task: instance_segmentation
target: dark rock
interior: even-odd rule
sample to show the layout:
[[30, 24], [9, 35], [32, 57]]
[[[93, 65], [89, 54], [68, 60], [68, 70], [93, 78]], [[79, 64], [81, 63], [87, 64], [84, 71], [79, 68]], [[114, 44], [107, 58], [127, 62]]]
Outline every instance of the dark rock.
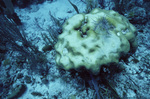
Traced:
[[42, 48], [42, 49], [44, 52], [49, 51], [50, 51], [54, 48], [50, 45], [47, 45]]
[[5, 46], [1, 44], [0, 45], [0, 53], [5, 53], [7, 51]]
[[20, 72], [17, 76], [17, 79], [19, 79], [23, 78], [23, 74], [21, 73]]
[[32, 83], [31, 77], [29, 76], [25, 76], [25, 78], [24, 79], [27, 84], [28, 84]]
[[12, 0], [13, 4], [21, 8], [23, 8], [27, 7], [30, 3], [31, 0], [13, 0], [13, 2]]
[[43, 96], [40, 92], [32, 92], [31, 94], [34, 96], [40, 96], [38, 97]]
[[43, 83], [47, 85], [49, 83], [48, 79], [44, 78], [42, 79], [42, 83]]
[[44, 2], [45, 1], [47, 0], [12, 0], [13, 4], [16, 6], [21, 7], [19, 8], [24, 8], [30, 6], [32, 4], [40, 4]]
[[26, 85], [24, 84], [22, 84], [18, 86], [13, 90], [15, 91], [11, 91], [13, 92], [9, 95], [8, 95], [7, 99], [17, 99], [23, 95], [27, 89]]

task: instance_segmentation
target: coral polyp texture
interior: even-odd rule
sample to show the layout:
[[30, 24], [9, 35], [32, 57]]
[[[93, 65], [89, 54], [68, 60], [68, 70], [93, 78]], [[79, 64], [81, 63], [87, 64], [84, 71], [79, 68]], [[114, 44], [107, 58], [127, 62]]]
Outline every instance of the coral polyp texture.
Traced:
[[57, 66], [66, 70], [69, 70], [74, 69], [78, 71], [82, 71], [83, 67], [88, 71], [96, 75], [100, 72], [102, 65], [108, 65], [112, 63], [118, 63], [120, 58], [124, 56], [132, 49], [136, 49], [137, 45], [136, 34], [136, 28], [123, 16], [112, 10], [105, 10], [97, 8], [92, 10], [89, 14], [79, 14], [75, 15], [67, 20], [64, 24], [63, 27], [63, 33], [59, 35], [58, 40], [59, 41], [55, 44], [56, 56], [56, 60]]

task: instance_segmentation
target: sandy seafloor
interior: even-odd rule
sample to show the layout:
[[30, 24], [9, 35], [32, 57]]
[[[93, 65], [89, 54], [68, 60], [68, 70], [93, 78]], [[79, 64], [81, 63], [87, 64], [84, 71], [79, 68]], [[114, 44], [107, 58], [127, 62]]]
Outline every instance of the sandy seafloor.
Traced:
[[[126, 93], [128, 98], [131, 99], [137, 99], [137, 97], [142, 97], [139, 99], [150, 99], [150, 48], [149, 50], [150, 44], [150, 36], [149, 32], [150, 26], [150, 22], [147, 22], [147, 24], [139, 27], [142, 27], [143, 33], [139, 32], [138, 33], [138, 43], [139, 45], [134, 55], [132, 56], [137, 57], [135, 58], [139, 60], [136, 64], [133, 60], [133, 57], [129, 57], [128, 62], [129, 60], [128, 65], [124, 63], [125, 69], [125, 71], [119, 74], [114, 74], [113, 78], [110, 79], [114, 82], [115, 82], [115, 88], [118, 94], [122, 97], [124, 93]], [[76, 76], [78, 78], [71, 78], [68, 71], [64, 77], [62, 77], [55, 65], [54, 50], [53, 50], [49, 52], [46, 52], [47, 56], [47, 58], [50, 62], [54, 64], [51, 68], [49, 72], [50, 72], [47, 78], [50, 82], [47, 84], [43, 84], [41, 80], [42, 77], [37, 74], [31, 75], [27, 74], [27, 70], [21, 70], [20, 73], [31, 76], [32, 80], [34, 79], [34, 83], [27, 84], [27, 91], [18, 99], [54, 99], [57, 97], [56, 99], [75, 99], [74, 96], [77, 99], [93, 99], [94, 93], [95, 95], [95, 90], [90, 88], [88, 88], [88, 95], [82, 84], [78, 84], [81, 78]], [[15, 8], [15, 12], [17, 13], [23, 24], [23, 28], [27, 34], [27, 38], [34, 44], [38, 47], [41, 52], [42, 48], [45, 44], [41, 36], [41, 33], [47, 33], [47, 30], [49, 26], [53, 26], [53, 24], [50, 18], [49, 12], [50, 10], [51, 14], [57, 18], [62, 19], [66, 18], [67, 19], [72, 16], [76, 14], [75, 10], [74, 9], [68, 1], [69, 0], [58, 0], [56, 1], [51, 3], [47, 1], [42, 4], [34, 5], [34, 4], [28, 7], [23, 9]], [[83, 12], [86, 8], [84, 3], [80, 2], [80, 0], [74, 0], [73, 3], [77, 5], [78, 5], [79, 11]], [[42, 96], [33, 96], [31, 93], [33, 92], [38, 92], [42, 93]], [[17, 84], [21, 83], [21, 81], [17, 80], [15, 84], [13, 86], [17, 85]], [[138, 24], [137, 26], [136, 25], [137, 29], [139, 28]], [[35, 21], [35, 20], [35, 19], [39, 21]], [[38, 25], [40, 25], [40, 29]], [[66, 80], [63, 79], [66, 78]], [[106, 96], [107, 98], [107, 93]]]

